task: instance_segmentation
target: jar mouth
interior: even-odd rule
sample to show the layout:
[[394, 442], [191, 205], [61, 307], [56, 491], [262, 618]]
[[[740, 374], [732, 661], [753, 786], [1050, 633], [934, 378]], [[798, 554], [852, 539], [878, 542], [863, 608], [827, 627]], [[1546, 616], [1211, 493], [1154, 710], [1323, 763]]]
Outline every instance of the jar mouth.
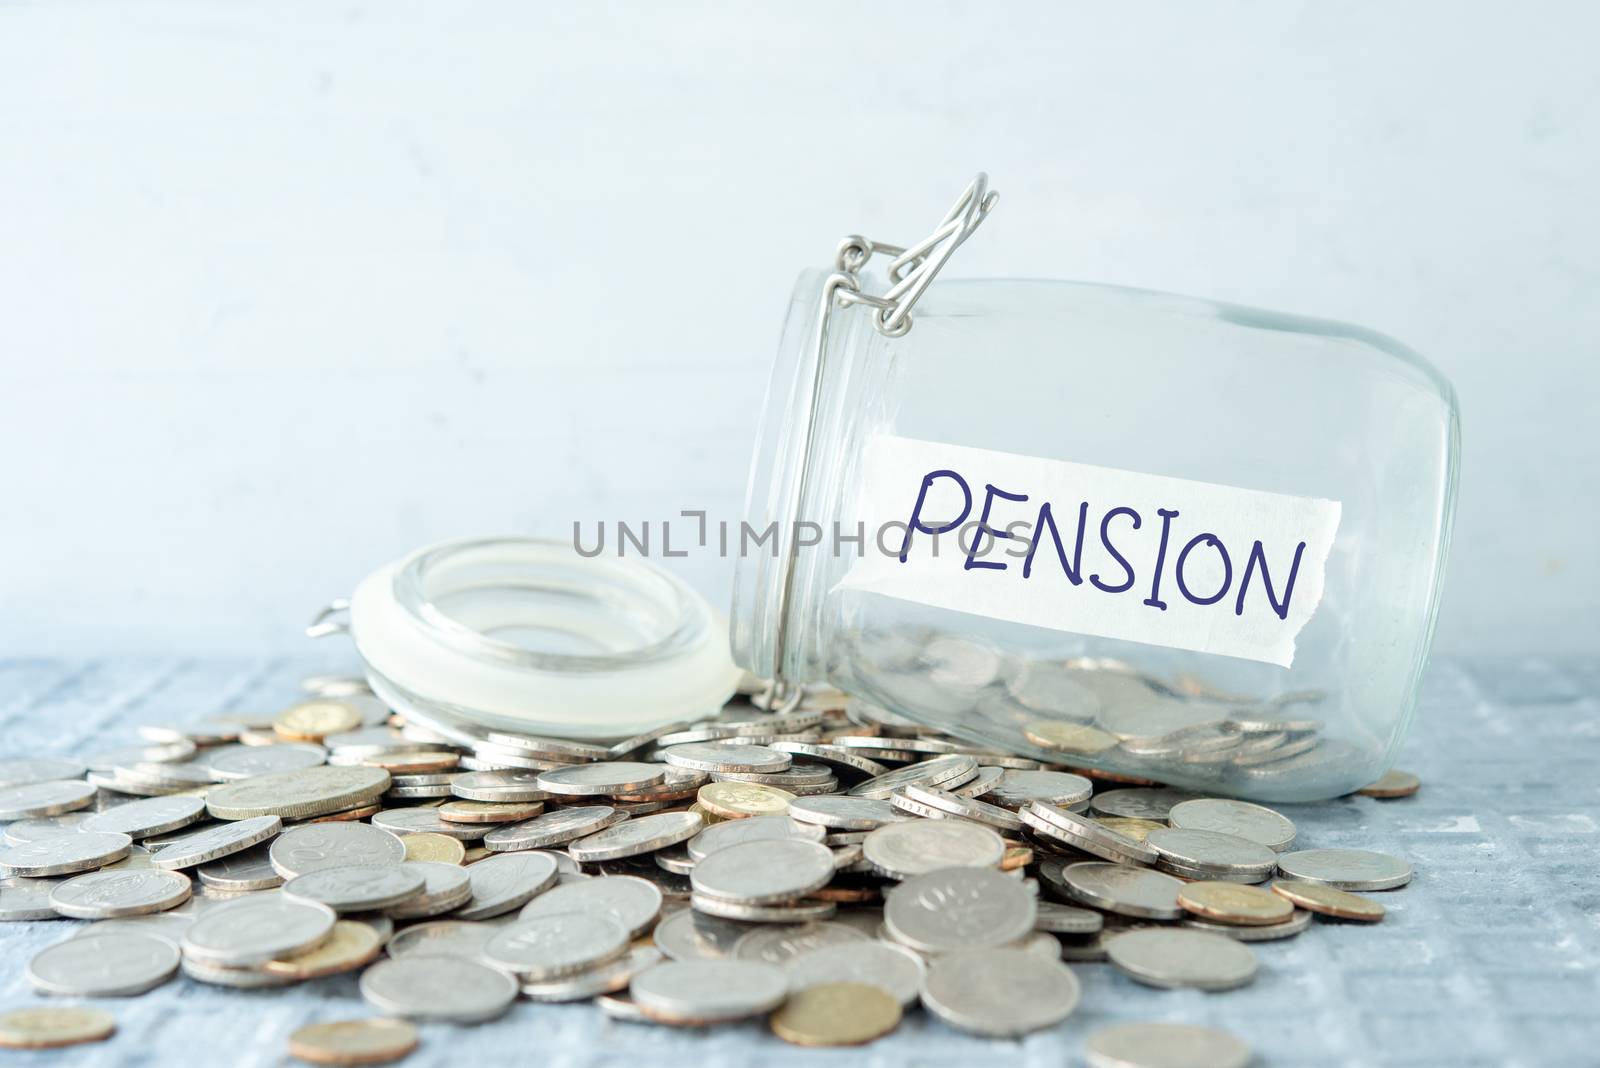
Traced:
[[397, 603], [427, 634], [467, 656], [550, 672], [604, 672], [657, 662], [680, 653], [694, 641], [703, 622], [676, 580], [635, 560], [580, 556], [571, 545], [549, 540], [503, 538], [452, 542], [419, 551], [402, 562], [393, 574], [392, 591]]

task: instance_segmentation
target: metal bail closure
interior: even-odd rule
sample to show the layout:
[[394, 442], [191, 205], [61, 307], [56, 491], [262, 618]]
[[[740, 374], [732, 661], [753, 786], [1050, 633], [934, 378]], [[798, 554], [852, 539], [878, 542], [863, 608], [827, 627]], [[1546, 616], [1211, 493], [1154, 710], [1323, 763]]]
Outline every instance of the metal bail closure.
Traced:
[[[873, 325], [884, 337], [902, 337], [912, 328], [911, 310], [956, 250], [980, 226], [997, 201], [999, 193], [989, 191], [987, 174], [979, 171], [930, 235], [909, 247], [899, 247], [857, 235], [845, 236], [836, 248], [835, 271], [824, 283], [817, 325], [810, 342], [814, 369], [806, 409], [799, 451], [800, 467], [788, 514], [796, 516], [805, 498], [810, 475], [808, 457], [818, 417], [817, 401], [823, 377], [830, 321], [834, 309], [862, 303], [874, 309]], [[769, 688], [765, 697], [769, 708], [786, 710], [798, 704], [804, 691], [784, 678], [783, 665], [788, 636], [788, 618], [797, 564], [796, 548], [790, 538], [776, 605], [776, 626]], [[887, 272], [891, 286], [882, 296], [862, 292], [860, 275], [875, 254], [893, 256]]]

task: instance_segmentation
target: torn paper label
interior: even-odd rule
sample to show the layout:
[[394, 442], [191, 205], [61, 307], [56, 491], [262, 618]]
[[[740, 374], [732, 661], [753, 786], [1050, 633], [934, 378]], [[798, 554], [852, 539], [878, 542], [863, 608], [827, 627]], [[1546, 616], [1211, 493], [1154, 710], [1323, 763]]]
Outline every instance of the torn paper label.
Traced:
[[1311, 618], [1324, 594], [1325, 567], [1342, 515], [1337, 502], [885, 435], [872, 438], [865, 452], [857, 516], [876, 534], [839, 586], [1022, 624], [1289, 666], [1293, 660], [1296, 636]]

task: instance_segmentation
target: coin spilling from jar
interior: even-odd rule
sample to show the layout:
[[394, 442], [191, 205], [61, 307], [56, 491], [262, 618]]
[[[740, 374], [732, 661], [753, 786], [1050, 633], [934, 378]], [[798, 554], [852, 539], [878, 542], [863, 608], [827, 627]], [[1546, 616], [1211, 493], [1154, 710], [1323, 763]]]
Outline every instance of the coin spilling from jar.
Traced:
[[[0, 920], [76, 919], [87, 922], [28, 961], [26, 978], [41, 995], [134, 996], [176, 980], [264, 990], [355, 972], [371, 1018], [313, 1020], [284, 1037], [289, 1054], [311, 1064], [372, 1064], [403, 1058], [420, 1043], [413, 1021], [479, 1023], [499, 1018], [517, 1002], [591, 1002], [610, 1017], [661, 1026], [707, 1026], [764, 1017], [777, 1039], [804, 1046], [849, 1046], [881, 1040], [916, 1010], [977, 1036], [1016, 1037], [1062, 1024], [1080, 1001], [1076, 966], [1102, 961], [1149, 988], [1227, 990], [1252, 982], [1258, 967], [1252, 944], [1297, 936], [1321, 922], [1378, 922], [1386, 909], [1368, 894], [1405, 886], [1412, 868], [1386, 853], [1302, 843], [1290, 819], [1266, 806], [1157, 786], [1131, 785], [1094, 771], [983, 748], [825, 690], [777, 713], [737, 701], [716, 716], [601, 745], [486, 728], [441, 714], [395, 716], [355, 678], [308, 679], [309, 699], [277, 714], [143, 727], [140, 741], [73, 760], [11, 757], [0, 763]], [[1208, 1064], [1246, 1064], [1249, 1045], [1226, 1032], [1153, 1022], [1104, 1028], [1085, 1037], [1089, 1064], [1158, 1064], [1175, 1049], [1205, 1052]], [[115, 1013], [32, 1005], [0, 1012], [0, 1046], [38, 1049], [111, 1039]], [[1396, 772], [1362, 793], [1398, 798], [1416, 791], [1416, 777]]]

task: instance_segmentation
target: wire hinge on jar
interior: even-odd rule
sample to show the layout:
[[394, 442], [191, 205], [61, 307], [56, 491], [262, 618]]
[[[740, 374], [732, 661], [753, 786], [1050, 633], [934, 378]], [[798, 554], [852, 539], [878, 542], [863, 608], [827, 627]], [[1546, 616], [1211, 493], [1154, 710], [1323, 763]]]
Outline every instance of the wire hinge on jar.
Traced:
[[[838, 245], [834, 271], [824, 282], [820, 311], [810, 344], [814, 370], [798, 454], [800, 466], [789, 514], [797, 516], [806, 494], [809, 473], [808, 454], [818, 415], [817, 400], [822, 382], [830, 321], [834, 309], [860, 304], [874, 308], [873, 325], [880, 334], [894, 339], [905, 335], [912, 326], [911, 310], [956, 250], [980, 226], [998, 199], [998, 193], [987, 190], [987, 174], [979, 172], [930, 235], [906, 248], [855, 235], [846, 236]], [[796, 571], [796, 547], [790, 540], [778, 600], [770, 685], [761, 703], [773, 710], [793, 708], [802, 699], [803, 689], [786, 681], [783, 668], [788, 635], [788, 612]], [[891, 287], [881, 296], [862, 292], [860, 275], [874, 255], [893, 256], [887, 272]]]

